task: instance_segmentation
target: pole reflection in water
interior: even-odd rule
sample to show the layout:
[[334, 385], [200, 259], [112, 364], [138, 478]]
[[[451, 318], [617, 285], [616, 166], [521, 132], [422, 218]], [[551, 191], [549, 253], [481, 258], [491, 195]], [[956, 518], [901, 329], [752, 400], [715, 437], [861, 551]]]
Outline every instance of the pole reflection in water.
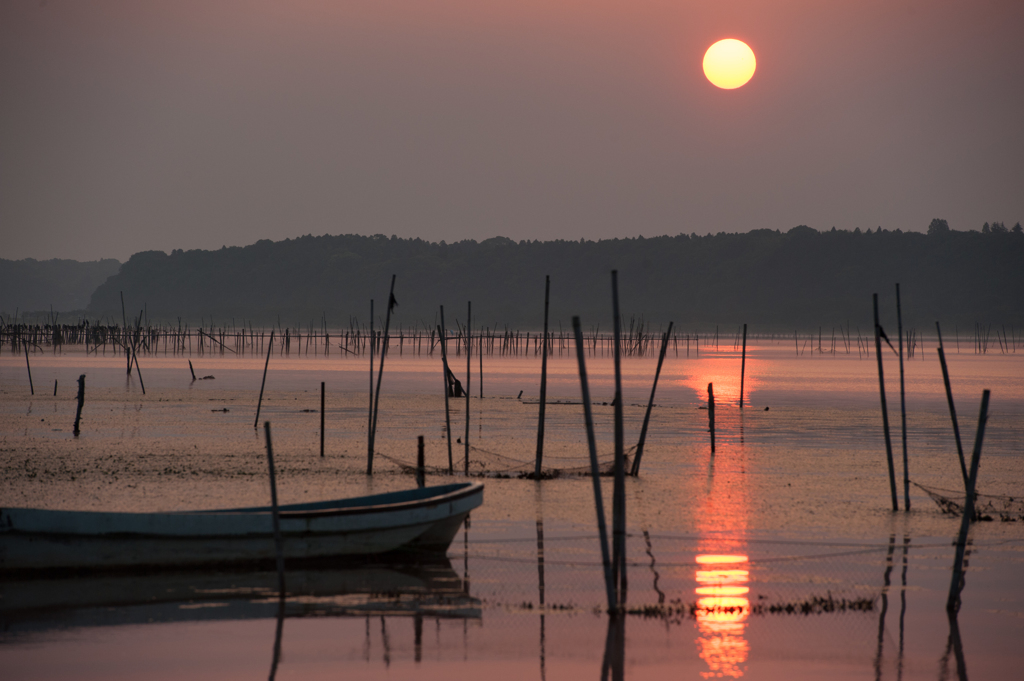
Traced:
[[542, 681], [546, 680], [546, 672], [545, 655], [546, 651], [545, 642], [545, 594], [544, 561], [543, 519], [539, 515], [536, 522], [537, 540], [537, 554], [538, 576], [540, 632], [540, 677]]
[[961, 641], [956, 612], [947, 612], [950, 631], [945, 652], [940, 661], [940, 673], [939, 677], [940, 681], [946, 681], [948, 678], [948, 665], [950, 653], [953, 653], [956, 661], [958, 681], [967, 681], [968, 679], [964, 654]]
[[284, 618], [285, 612], [285, 596], [282, 592], [279, 597], [278, 610], [276, 619], [275, 638], [273, 650], [272, 663], [269, 675], [269, 681], [274, 681], [280, 660]]
[[624, 681], [625, 617], [620, 614], [610, 614], [608, 621], [608, 628], [601, 674], [601, 681], [608, 681], [610, 675], [611, 681]]

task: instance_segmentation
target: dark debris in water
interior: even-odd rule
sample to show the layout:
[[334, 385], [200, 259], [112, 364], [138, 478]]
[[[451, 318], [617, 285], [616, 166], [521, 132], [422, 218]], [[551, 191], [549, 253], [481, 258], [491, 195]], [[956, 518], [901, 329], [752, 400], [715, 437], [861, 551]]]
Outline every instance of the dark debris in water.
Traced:
[[685, 619], [695, 619], [708, 615], [719, 615], [742, 614], [763, 616], [768, 615], [815, 615], [848, 612], [869, 612], [874, 610], [875, 598], [834, 599], [830, 593], [826, 597], [816, 596], [802, 600], [788, 602], [760, 603], [749, 606], [712, 606], [702, 605], [698, 602], [686, 603], [679, 599], [675, 599], [666, 604], [654, 604], [628, 608], [625, 614], [648, 619], [654, 618], [666, 620], [670, 622], [679, 622]]

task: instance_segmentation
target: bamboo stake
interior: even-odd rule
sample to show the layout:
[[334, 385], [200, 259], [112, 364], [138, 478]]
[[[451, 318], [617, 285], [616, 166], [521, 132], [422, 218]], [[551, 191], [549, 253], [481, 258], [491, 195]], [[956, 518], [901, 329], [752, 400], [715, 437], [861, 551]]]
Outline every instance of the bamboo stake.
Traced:
[[393, 294], [396, 275], [393, 274], [388, 301], [383, 342], [381, 347], [380, 362], [378, 373], [376, 391], [374, 397], [372, 426], [371, 427], [368, 465], [367, 470], [368, 475], [372, 474], [374, 448], [376, 427], [378, 418], [379, 408], [379, 398], [385, 359], [387, 354], [387, 350], [389, 343], [389, 328], [391, 311], [398, 304]]
[[623, 416], [621, 378], [621, 322], [618, 297], [617, 270], [611, 270], [614, 325], [614, 367], [615, 371], [614, 424], [615, 451], [614, 458], [613, 517], [613, 542], [612, 571], [617, 597], [616, 610], [620, 609], [624, 605], [626, 586], [625, 561], [626, 545], [624, 448], [623, 437]]
[[548, 344], [549, 299], [550, 283], [550, 276], [546, 274], [545, 283], [544, 322], [543, 329], [544, 337], [542, 357], [542, 368], [540, 390], [540, 397], [535, 468], [534, 479], [540, 479], [541, 474], [545, 424], [546, 400], [546, 388]]
[[713, 455], [715, 452], [715, 403], [713, 389], [713, 384], [709, 383], [707, 388], [708, 394], [708, 411], [710, 436], [711, 452]]
[[417, 487], [421, 488], [425, 487], [425, 467], [424, 444], [424, 438], [421, 434], [418, 438], [417, 465], [416, 475]]
[[573, 325], [580, 378], [581, 394], [587, 435], [599, 539], [601, 549], [607, 598], [609, 612], [615, 612], [617, 600], [615, 593], [615, 584], [612, 571], [600, 481], [600, 474], [592, 414], [591, 399], [587, 379], [580, 321], [578, 316], [573, 316]]
[[957, 449], [959, 461], [966, 490], [968, 483], [968, 475], [963, 451], [954, 402], [951, 390], [951, 386], [946, 363], [939, 322], [936, 322], [936, 326], [938, 335], [938, 346], [937, 353], [939, 357], [943, 376], [947, 399], [951, 417]]
[[73, 436], [78, 437], [80, 433], [80, 422], [82, 409], [84, 405], [85, 383], [85, 374], [81, 374], [78, 380], [77, 409], [73, 429]]
[[884, 382], [883, 365], [881, 346], [881, 337], [882, 329], [879, 323], [878, 304], [878, 296], [875, 292], [873, 299], [875, 334], [875, 345], [879, 377], [881, 406], [883, 419], [883, 425], [892, 502], [893, 511], [898, 511], [898, 501], [890, 435]]
[[26, 363], [29, 381], [30, 383], [30, 391], [31, 395], [34, 395], [34, 386], [32, 378], [30, 364], [29, 360], [28, 343], [23, 341], [23, 346], [25, 353]]
[[274, 331], [272, 330], [269, 338], [267, 356], [262, 380], [261, 387], [255, 421], [254, 422], [254, 429], [258, 428], [259, 417], [264, 390], [268, 367], [273, 345]]
[[471, 349], [472, 345], [471, 336], [471, 301], [467, 301], [467, 322], [465, 328], [465, 332], [467, 368], [465, 393], [466, 405], [466, 414], [464, 444], [465, 453], [464, 472], [467, 476], [469, 473], [469, 444], [470, 422], [470, 395], [471, 373]]
[[953, 613], [958, 612], [960, 605], [960, 594], [964, 585], [962, 568], [968, 532], [973, 519], [977, 476], [985, 427], [987, 421], [990, 390], [984, 390], [983, 394], [971, 464], [964, 506], [964, 512], [957, 542], [953, 573], [947, 604], [947, 611]]
[[667, 349], [673, 326], [673, 322], [670, 322], [667, 330], [663, 336], [662, 343], [657, 366], [650, 397], [647, 407], [636, 451], [632, 465], [630, 475], [634, 477], [638, 476], [642, 456], [651, 413], [654, 402], [655, 394], [658, 381]]
[[450, 370], [448, 366], [446, 354], [446, 333], [443, 331], [444, 327], [443, 306], [440, 306], [441, 325], [438, 326], [438, 337], [440, 342], [444, 375], [444, 387], [446, 428], [448, 452], [448, 471], [450, 475], [453, 474], [453, 463], [450, 414], [449, 401], [449, 378]]
[[[747, 337], [747, 324], [743, 324], [742, 354], [741, 365], [741, 382], [739, 400], [739, 409], [743, 408], [744, 385], [745, 369], [746, 343]], [[819, 340], [819, 352], [820, 350], [820, 338]]]
[[897, 313], [899, 341], [898, 345], [899, 351], [900, 381], [901, 423], [902, 450], [903, 462], [903, 472], [905, 511], [910, 511], [908, 463], [906, 421], [905, 388], [903, 354], [902, 320], [899, 283], [896, 283], [896, 292]]
[[373, 445], [373, 438], [372, 434], [373, 420], [373, 412], [374, 390], [373, 380], [374, 376], [374, 358], [373, 313], [374, 302], [371, 298], [370, 305], [369, 338], [370, 339], [369, 348], [370, 361], [369, 378], [369, 399], [368, 412], [367, 451], [368, 469], [372, 469]]
[[320, 396], [321, 397], [320, 404], [320, 455], [323, 459], [325, 448], [325, 382], [321, 381], [321, 385]]

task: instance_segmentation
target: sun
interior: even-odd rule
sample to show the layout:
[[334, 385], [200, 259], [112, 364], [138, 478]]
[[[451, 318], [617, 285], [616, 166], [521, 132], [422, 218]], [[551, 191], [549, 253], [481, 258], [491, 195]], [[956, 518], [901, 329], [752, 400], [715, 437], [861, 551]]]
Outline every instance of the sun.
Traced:
[[706, 52], [703, 61], [703, 70], [709, 81], [716, 86], [723, 89], [736, 89], [747, 83], [754, 74], [756, 67], [755, 55], [749, 46], [740, 40], [732, 39], [723, 39], [713, 44]]

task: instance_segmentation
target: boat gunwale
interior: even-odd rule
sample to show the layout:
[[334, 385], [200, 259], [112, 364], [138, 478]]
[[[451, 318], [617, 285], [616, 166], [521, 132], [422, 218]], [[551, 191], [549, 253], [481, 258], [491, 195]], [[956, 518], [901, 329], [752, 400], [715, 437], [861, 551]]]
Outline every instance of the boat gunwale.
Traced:
[[[438, 486], [454, 488], [441, 494], [387, 503], [356, 506], [327, 506], [323, 508], [308, 508], [315, 506], [370, 499], [391, 495], [400, 495], [411, 491], [406, 490], [346, 499], [286, 505], [278, 508], [279, 517], [286, 521], [312, 520], [342, 516], [401, 513], [457, 501], [483, 493], [483, 483], [472, 481]], [[198, 518], [204, 516], [223, 518], [235, 515], [256, 517], [272, 513], [272, 508], [268, 506], [233, 509], [159, 512], [124, 512], [56, 510], [16, 507], [0, 508], [0, 518], [8, 511], [79, 515], [82, 519], [101, 516], [131, 518], [147, 517], [184, 518]], [[36, 529], [27, 530], [13, 527], [8, 518], [6, 523], [0, 523], [0, 533], [43, 534], [78, 536], [87, 536], [92, 533], [48, 532]], [[139, 536], [137, 532], [128, 531], [120, 532], [99, 532], [93, 536]], [[320, 532], [300, 532], [285, 530], [289, 537], [304, 534], [316, 535]], [[208, 538], [222, 537], [233, 538], [240, 535], [230, 533], [223, 535], [203, 535]], [[420, 524], [419, 520], [401, 526]], [[327, 534], [333, 534], [337, 531], [328, 531]]]

